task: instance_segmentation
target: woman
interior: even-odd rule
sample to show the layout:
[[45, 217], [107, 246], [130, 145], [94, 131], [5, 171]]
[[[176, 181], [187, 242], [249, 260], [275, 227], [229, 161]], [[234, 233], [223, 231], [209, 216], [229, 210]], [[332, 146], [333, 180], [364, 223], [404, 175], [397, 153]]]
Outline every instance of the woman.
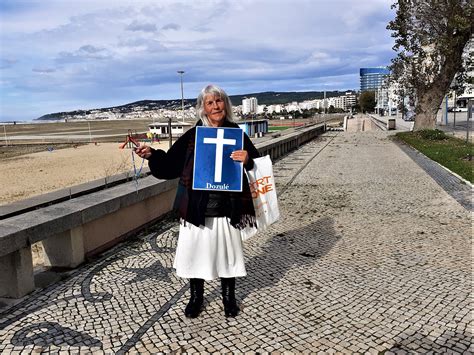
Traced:
[[[256, 228], [255, 212], [247, 179], [244, 173], [243, 192], [211, 191], [193, 190], [193, 164], [196, 127], [182, 135], [168, 151], [154, 150], [147, 146], [141, 146], [135, 150], [139, 156], [149, 160], [149, 166], [152, 173], [156, 178], [167, 179], [180, 178], [174, 207], [180, 218], [180, 230], [173, 267], [175, 268], [178, 276], [190, 279], [191, 298], [185, 309], [186, 317], [194, 318], [199, 315], [203, 302], [204, 280], [212, 280], [219, 277], [221, 281], [224, 310], [226, 317], [235, 317], [239, 311], [235, 297], [235, 278], [246, 276], [242, 246], [241, 233], [246, 228]], [[197, 126], [239, 128], [233, 121], [232, 105], [228, 95], [220, 88], [210, 84], [202, 90], [197, 99]], [[253, 159], [259, 156], [258, 152], [246, 134], [244, 134], [244, 149], [234, 151], [230, 157], [235, 161], [243, 162], [245, 169], [253, 169]]]

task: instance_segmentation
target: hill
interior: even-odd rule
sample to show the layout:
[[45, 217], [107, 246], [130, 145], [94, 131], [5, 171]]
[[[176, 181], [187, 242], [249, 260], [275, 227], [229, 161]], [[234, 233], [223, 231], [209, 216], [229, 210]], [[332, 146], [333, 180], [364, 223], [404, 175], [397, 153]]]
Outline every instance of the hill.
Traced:
[[[319, 91], [299, 92], [277, 92], [269, 91], [271, 92], [253, 93], [242, 95], [234, 95], [230, 96], [233, 105], [242, 105], [242, 99], [246, 97], [256, 97], [259, 105], [283, 104], [290, 103], [295, 101], [300, 102], [308, 100], [320, 99], [324, 99], [324, 92]], [[338, 91], [326, 91], [326, 98], [339, 96], [344, 95], [345, 91], [342, 92]]]
[[[142, 100], [118, 106], [86, 110], [79, 110], [46, 114], [36, 119], [42, 121], [51, 121], [73, 119], [121, 119], [137, 117], [146, 112], [150, 113], [159, 111], [168, 110], [176, 111], [181, 108], [181, 99], [174, 99], [172, 100]], [[241, 105], [243, 99], [247, 97], [256, 97], [259, 104], [263, 105], [291, 103], [295, 101], [300, 102], [308, 100], [321, 99], [324, 97], [324, 92], [320, 91], [298, 92], [271, 92], [252, 93], [241, 95], [231, 95], [230, 98], [234, 106]], [[185, 110], [196, 106], [196, 99], [185, 99]], [[326, 91], [326, 97], [342, 96], [345, 92], [335, 91]]]

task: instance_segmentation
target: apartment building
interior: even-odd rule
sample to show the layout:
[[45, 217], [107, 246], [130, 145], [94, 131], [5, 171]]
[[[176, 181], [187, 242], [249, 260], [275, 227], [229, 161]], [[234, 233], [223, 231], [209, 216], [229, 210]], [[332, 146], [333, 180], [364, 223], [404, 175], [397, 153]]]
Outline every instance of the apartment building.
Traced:
[[253, 97], [249, 97], [251, 98], [244, 98], [242, 101], [242, 113], [243, 115], [248, 114], [257, 114], [258, 104], [257, 98]]

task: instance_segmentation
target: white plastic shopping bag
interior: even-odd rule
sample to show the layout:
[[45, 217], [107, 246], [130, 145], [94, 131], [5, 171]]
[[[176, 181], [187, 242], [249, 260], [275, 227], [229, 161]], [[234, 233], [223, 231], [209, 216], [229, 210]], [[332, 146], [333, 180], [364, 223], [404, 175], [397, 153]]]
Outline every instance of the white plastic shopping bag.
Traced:
[[[271, 159], [269, 155], [263, 157], [254, 159], [254, 165], [253, 169], [247, 172], [251, 192], [257, 221], [257, 229], [260, 231], [264, 230], [279, 219], [280, 215], [278, 204]], [[245, 240], [256, 234], [256, 229], [250, 230], [244, 230], [242, 234], [242, 239]]]

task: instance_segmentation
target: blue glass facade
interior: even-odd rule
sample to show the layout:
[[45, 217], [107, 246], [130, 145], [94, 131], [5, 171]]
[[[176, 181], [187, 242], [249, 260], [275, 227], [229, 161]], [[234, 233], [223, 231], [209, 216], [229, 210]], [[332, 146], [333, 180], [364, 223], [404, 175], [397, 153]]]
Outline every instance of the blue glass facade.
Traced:
[[370, 90], [374, 91], [381, 87], [384, 80], [391, 72], [385, 67], [376, 67], [374, 68], [360, 68], [360, 86], [361, 92]]

